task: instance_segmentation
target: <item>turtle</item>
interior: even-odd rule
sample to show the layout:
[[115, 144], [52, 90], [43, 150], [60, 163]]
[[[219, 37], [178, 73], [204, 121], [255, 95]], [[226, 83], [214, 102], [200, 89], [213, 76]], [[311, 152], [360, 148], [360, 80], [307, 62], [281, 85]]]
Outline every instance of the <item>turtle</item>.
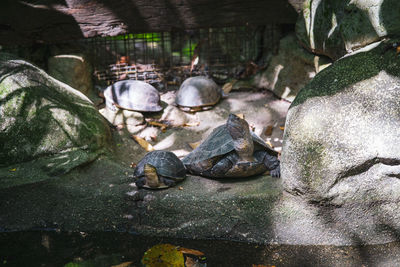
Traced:
[[271, 148], [259, 137], [250, 130], [247, 121], [231, 113], [228, 118], [227, 123], [216, 128], [212, 132], [199, 146], [185, 157], [182, 161], [189, 173], [212, 178], [237, 177], [246, 177], [264, 173], [269, 170], [272, 177], [280, 177], [280, 163], [278, 159], [278, 153]]
[[202, 110], [206, 110], [210, 109], [221, 99], [222, 93], [222, 89], [211, 79], [204, 76], [195, 76], [187, 79], [182, 83], [179, 89], [176, 94], [175, 102], [178, 107], [184, 111], [189, 112], [194, 112]]
[[167, 188], [173, 186], [178, 182], [184, 180], [186, 176], [186, 170], [181, 160], [173, 153], [168, 151], [160, 150], [156, 150], [147, 153], [139, 162], [134, 170], [133, 176], [137, 179], [135, 183], [138, 188], [160, 189]]
[[163, 108], [161, 105], [159, 92], [151, 85], [147, 83], [142, 81], [132, 80], [124, 80], [116, 82], [112, 85], [106, 88], [104, 92], [104, 96], [106, 100], [106, 106], [111, 110], [115, 111], [116, 107], [124, 109], [142, 112], [160, 112]]

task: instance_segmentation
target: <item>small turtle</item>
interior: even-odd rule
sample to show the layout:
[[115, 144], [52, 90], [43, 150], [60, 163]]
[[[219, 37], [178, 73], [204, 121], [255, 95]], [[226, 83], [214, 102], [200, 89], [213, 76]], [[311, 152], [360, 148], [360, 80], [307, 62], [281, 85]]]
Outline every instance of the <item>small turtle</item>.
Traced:
[[177, 92], [175, 101], [179, 108], [180, 108], [184, 111], [193, 112], [210, 109], [219, 101], [222, 95], [222, 91], [220, 87], [212, 80], [204, 76], [197, 76], [186, 79], [182, 84]]
[[119, 81], [108, 87], [106, 89], [104, 92], [104, 96], [106, 100], [106, 106], [111, 110], [116, 110], [116, 107], [124, 109], [137, 111], [144, 112], [157, 112], [163, 109], [160, 103], [160, 99], [159, 92], [151, 85], [147, 83], [142, 81], [130, 80], [122, 80], [124, 81]]
[[148, 153], [140, 160], [135, 169], [133, 175], [138, 181], [135, 182], [138, 188], [142, 188], [159, 189], [167, 188], [173, 186], [178, 182], [184, 180], [186, 176], [186, 171], [184, 166], [180, 159], [172, 152], [159, 150], [160, 151], [153, 151]]
[[280, 177], [280, 163], [277, 157], [278, 153], [270, 148], [262, 139], [250, 131], [248, 123], [234, 114], [230, 114], [227, 123], [218, 127], [208, 136], [204, 142], [184, 158], [183, 162], [189, 173], [213, 178], [234, 177], [245, 177], [260, 174], [270, 170], [270, 175], [274, 177]]

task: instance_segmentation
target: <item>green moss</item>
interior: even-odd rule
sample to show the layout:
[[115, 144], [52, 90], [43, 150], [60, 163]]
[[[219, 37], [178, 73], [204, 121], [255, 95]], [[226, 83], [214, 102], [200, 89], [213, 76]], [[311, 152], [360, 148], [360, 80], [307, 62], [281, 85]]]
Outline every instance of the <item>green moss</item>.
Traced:
[[[296, 106], [304, 102], [309, 98], [325, 96], [330, 96], [340, 92], [346, 88], [356, 83], [370, 78], [378, 74], [382, 70], [387, 70], [392, 72], [395, 70], [389, 70], [390, 66], [389, 62], [391, 61], [389, 57], [393, 57], [395, 60], [395, 52], [391, 53], [388, 51], [389, 55], [387, 56], [385, 52], [385, 45], [383, 44], [378, 47], [368, 52], [362, 52], [342, 59], [337, 61], [333, 64], [316, 75], [314, 79], [301, 90], [292, 104], [291, 107]], [[389, 61], [385, 60], [387, 57]]]
[[302, 162], [304, 162], [304, 166], [302, 168], [302, 173], [301, 177], [303, 177], [303, 182], [309, 185], [310, 188], [319, 188], [323, 181], [323, 177], [321, 176], [324, 172], [323, 167], [326, 163], [325, 162], [325, 149], [322, 143], [316, 142], [311, 141], [306, 144], [303, 144], [304, 150], [303, 152], [299, 153], [302, 157]]

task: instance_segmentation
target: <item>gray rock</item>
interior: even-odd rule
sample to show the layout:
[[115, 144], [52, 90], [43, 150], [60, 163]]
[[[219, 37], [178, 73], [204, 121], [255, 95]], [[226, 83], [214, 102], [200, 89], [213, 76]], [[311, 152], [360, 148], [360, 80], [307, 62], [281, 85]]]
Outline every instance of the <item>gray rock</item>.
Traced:
[[400, 195], [400, 149], [397, 145], [400, 140], [400, 101], [400, 64], [394, 48], [389, 43], [383, 43], [372, 50], [343, 58], [318, 74], [298, 95], [289, 110], [286, 123], [281, 163], [283, 184], [286, 191], [304, 201], [315, 204], [320, 207], [320, 213], [328, 213], [331, 223], [340, 224], [342, 228], [353, 231], [362, 242], [369, 242], [381, 235], [379, 227], [398, 230], [400, 226], [400, 220], [397, 212]]
[[271, 90], [276, 95], [289, 101], [293, 101], [299, 90], [314, 77], [317, 71], [327, 64], [330, 64], [330, 60], [324, 57], [317, 58], [299, 45], [296, 36], [291, 34], [280, 40], [279, 54], [273, 57], [270, 64], [266, 70], [256, 75], [252, 80], [252, 86], [259, 88], [263, 88]]
[[93, 86], [92, 83], [92, 72], [91, 67], [87, 60], [84, 56], [80, 55], [75, 55], [70, 54], [66, 55], [58, 55], [48, 58], [48, 73], [53, 77], [61, 81], [78, 90], [84, 94], [88, 96]]
[[296, 33], [302, 44], [308, 49], [316, 53], [326, 55], [335, 60], [350, 52], [383, 38], [397, 34], [400, 29], [400, 2], [395, 0], [363, 1], [364, 0], [348, 1], [314, 0], [308, 0], [304, 3], [302, 12], [299, 17], [296, 26]]
[[110, 138], [109, 128], [102, 117], [94, 107], [89, 99], [78, 91], [48, 75], [42, 70], [27, 62], [16, 58], [12, 55], [3, 53], [0, 57], [0, 178], [1, 182], [0, 187], [7, 187], [47, 179], [52, 176], [65, 173], [75, 167], [94, 160], [102, 153], [106, 151]]

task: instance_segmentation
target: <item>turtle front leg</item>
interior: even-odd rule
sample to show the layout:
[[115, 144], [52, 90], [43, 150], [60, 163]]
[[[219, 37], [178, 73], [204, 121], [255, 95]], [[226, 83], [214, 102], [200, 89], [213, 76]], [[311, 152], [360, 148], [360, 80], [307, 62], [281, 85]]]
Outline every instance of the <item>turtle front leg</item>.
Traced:
[[237, 160], [237, 156], [236, 155], [236, 159], [234, 154], [230, 154], [232, 155], [228, 155], [219, 160], [210, 170], [210, 176], [213, 177], [225, 177], [225, 174], [230, 170], [231, 170]]
[[255, 156], [256, 160], [263, 163], [268, 171], [270, 171], [270, 175], [273, 177], [280, 177], [280, 162], [276, 156], [271, 155], [266, 151], [260, 150], [262, 151], [256, 151], [254, 154], [254, 158]]
[[276, 168], [270, 171], [270, 175], [273, 177], [278, 177], [278, 179], [281, 175], [280, 170], [280, 166], [279, 164]]

